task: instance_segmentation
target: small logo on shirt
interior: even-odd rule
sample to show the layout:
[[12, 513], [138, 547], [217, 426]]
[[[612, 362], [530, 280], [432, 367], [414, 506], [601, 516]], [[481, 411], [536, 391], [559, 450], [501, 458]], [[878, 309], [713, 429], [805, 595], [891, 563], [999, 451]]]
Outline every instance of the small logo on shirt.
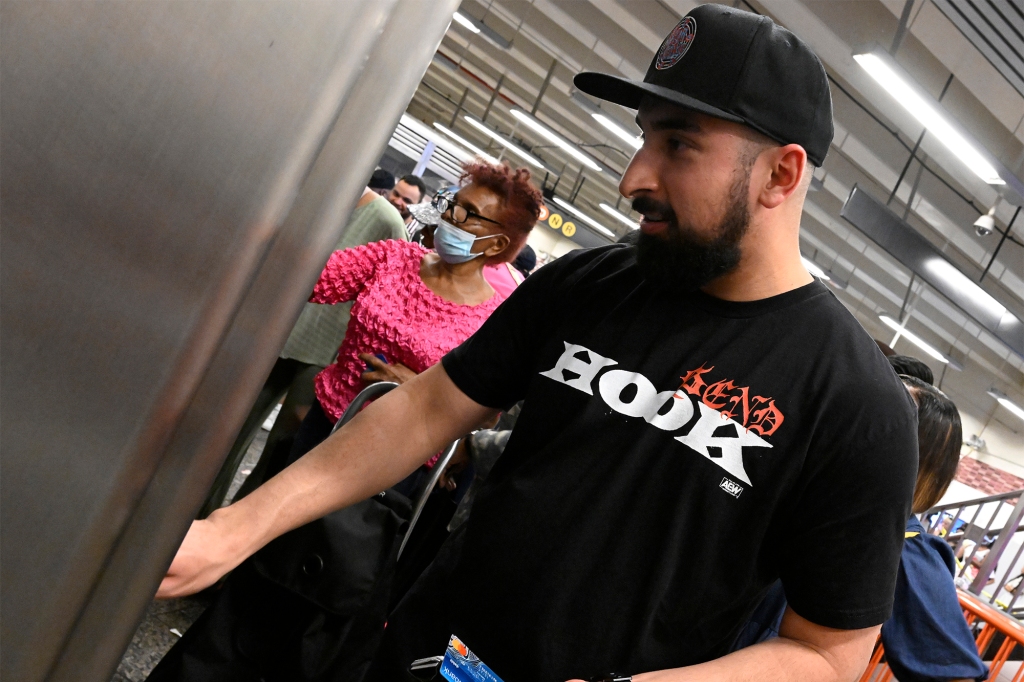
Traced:
[[720, 482], [720, 488], [737, 499], [743, 491], [743, 487], [726, 477]]

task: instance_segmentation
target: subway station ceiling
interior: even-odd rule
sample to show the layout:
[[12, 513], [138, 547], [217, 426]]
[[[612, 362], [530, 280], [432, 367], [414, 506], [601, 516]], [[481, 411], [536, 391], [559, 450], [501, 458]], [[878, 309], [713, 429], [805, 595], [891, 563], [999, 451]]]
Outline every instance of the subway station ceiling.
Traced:
[[[969, 280], [1016, 317], [1024, 320], [1024, 215], [1017, 216], [1024, 181], [1024, 0], [738, 0], [724, 3], [768, 15], [808, 42], [826, 64], [832, 90], [836, 135], [809, 195], [802, 223], [801, 248], [804, 257], [829, 274], [833, 290], [874, 337], [888, 344], [896, 334], [879, 317], [905, 318], [906, 329], [952, 360], [947, 366], [901, 338], [894, 349], [926, 360], [954, 402], [984, 424], [991, 418], [1022, 435], [1024, 423], [987, 393], [994, 387], [1024, 407], [1024, 358], [933, 288], [839, 214], [855, 185], [884, 204], [947, 258]], [[641, 78], [663, 38], [695, 3], [690, 0], [463, 0], [460, 11], [469, 21], [453, 21], [407, 112], [430, 126], [438, 122], [497, 158], [504, 149], [466, 120], [467, 114], [517, 143], [544, 163], [544, 169], [531, 168], [557, 195], [620, 236], [632, 229], [599, 209], [603, 202], [629, 214], [629, 205], [616, 191], [617, 182], [634, 149], [591, 116], [599, 112], [635, 135], [634, 112], [584, 96], [572, 89], [572, 76], [585, 69]], [[933, 134], [921, 135], [924, 128], [854, 60], [853, 55], [873, 48], [891, 54], [898, 65], [1001, 166], [1006, 185], [986, 184]], [[521, 108], [595, 159], [603, 170], [592, 170], [522, 123], [512, 110]], [[979, 237], [973, 222], [994, 207], [995, 230]]]

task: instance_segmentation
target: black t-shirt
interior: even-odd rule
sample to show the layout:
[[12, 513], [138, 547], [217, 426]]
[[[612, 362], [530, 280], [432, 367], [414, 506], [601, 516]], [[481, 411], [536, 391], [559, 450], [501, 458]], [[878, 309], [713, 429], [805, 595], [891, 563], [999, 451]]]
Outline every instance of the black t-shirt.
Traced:
[[630, 673], [695, 664], [723, 655], [770, 584], [781, 576], [789, 603], [799, 615], [824, 626], [851, 629], [877, 625], [888, 618], [917, 468], [916, 411], [912, 400], [872, 340], [825, 286], [816, 282], [768, 299], [739, 303], [662, 291], [641, 277], [631, 247], [614, 246], [571, 253], [531, 276], [472, 337], [444, 358], [443, 365], [454, 383], [477, 403], [501, 409], [526, 399], [508, 445], [479, 494], [471, 515], [389, 620], [386, 646], [377, 660], [401, 667], [416, 657], [440, 654], [450, 634], [456, 634], [506, 682], [568, 679], [612, 671]]

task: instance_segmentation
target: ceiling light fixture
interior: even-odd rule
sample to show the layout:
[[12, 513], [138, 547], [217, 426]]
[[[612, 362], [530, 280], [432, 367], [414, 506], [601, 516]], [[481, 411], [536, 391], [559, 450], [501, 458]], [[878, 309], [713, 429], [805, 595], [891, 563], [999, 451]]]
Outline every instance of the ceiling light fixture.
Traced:
[[477, 34], [480, 33], [480, 28], [477, 27], [474, 22], [470, 20], [467, 16], [458, 11], [454, 13], [453, 19], [458, 23], [472, 32]]
[[616, 234], [591, 218], [569, 203], [556, 196], [552, 201], [568, 212], [572, 214], [589, 226], [615, 240]]
[[997, 389], [993, 388], [988, 389], [987, 393], [994, 398], [1004, 407], [1020, 419], [1024, 420], [1024, 409], [1010, 400], [1008, 396]]
[[608, 204], [602, 202], [599, 206], [603, 211], [632, 229], [637, 231], [640, 227], [640, 224], [627, 216], [621, 213]]
[[602, 167], [600, 166], [574, 145], [570, 143], [560, 136], [523, 111], [518, 109], [513, 109], [510, 113], [526, 126], [563, 150], [586, 166], [598, 172], [602, 171]]
[[950, 363], [947, 357], [943, 354], [912, 333], [906, 330], [904, 326], [887, 315], [880, 315], [879, 318], [885, 325], [891, 328], [934, 358], [945, 364]]
[[463, 117], [468, 123], [503, 146], [509, 151], [535, 166], [544, 170], [544, 163], [512, 142], [489, 128], [481, 122], [467, 115]]
[[941, 106], [918, 88], [910, 77], [905, 75], [889, 56], [877, 50], [852, 56], [860, 66], [929, 131], [959, 158], [979, 177], [988, 184], [998, 185], [1005, 184], [996, 169], [972, 143], [943, 115]]
[[824, 270], [808, 259], [802, 256], [801, 255], [801, 260], [804, 266], [812, 275], [817, 277], [828, 282], [831, 278], [826, 274]]
[[617, 137], [635, 149], [639, 149], [642, 145], [643, 141], [641, 137], [633, 135], [617, 123], [607, 116], [601, 113], [591, 113], [592, 117]]
[[509, 50], [511, 47], [511, 41], [503, 36], [483, 21], [477, 19], [469, 14], [457, 10], [453, 16], [454, 21], [476, 34], [480, 34], [498, 47], [504, 50]]
[[439, 123], [437, 121], [432, 125], [446, 136], [465, 147], [478, 156], [493, 164], [499, 164], [498, 160], [494, 157], [488, 154], [481, 149]]
[[962, 295], [966, 297], [986, 314], [999, 321], [1008, 310], [1004, 306], [949, 262], [939, 257], [935, 257], [925, 262], [923, 268], [929, 274], [944, 281], [951, 287]]

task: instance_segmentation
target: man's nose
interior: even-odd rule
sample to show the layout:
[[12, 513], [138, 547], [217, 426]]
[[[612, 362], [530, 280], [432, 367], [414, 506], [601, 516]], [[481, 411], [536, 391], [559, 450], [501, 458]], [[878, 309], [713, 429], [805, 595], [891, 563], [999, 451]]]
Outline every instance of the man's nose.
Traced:
[[622, 196], [632, 198], [643, 192], [657, 193], [659, 189], [657, 166], [653, 158], [653, 154], [642, 146], [634, 155], [623, 174], [619, 184], [619, 191]]

